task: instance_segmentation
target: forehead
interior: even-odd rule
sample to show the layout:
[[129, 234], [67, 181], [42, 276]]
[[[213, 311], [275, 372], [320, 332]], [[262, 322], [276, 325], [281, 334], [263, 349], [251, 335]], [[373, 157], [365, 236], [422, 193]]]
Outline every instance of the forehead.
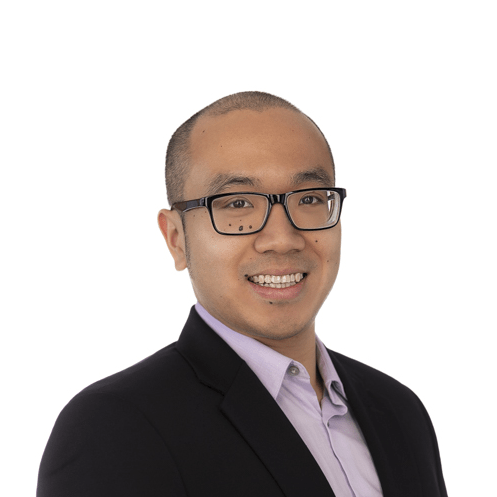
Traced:
[[251, 186], [258, 191], [271, 189], [270, 193], [276, 193], [278, 189], [286, 190], [298, 180], [302, 183], [311, 181], [319, 176], [330, 186], [327, 178], [333, 177], [332, 160], [324, 138], [314, 124], [304, 115], [290, 110], [277, 108], [260, 112], [249, 110], [237, 110], [221, 116], [203, 116], [197, 122], [191, 134], [190, 149], [190, 166], [185, 186], [185, 199], [217, 193], [212, 190], [213, 186], [221, 187], [225, 178], [236, 178], [230, 183], [233, 187], [242, 185]]

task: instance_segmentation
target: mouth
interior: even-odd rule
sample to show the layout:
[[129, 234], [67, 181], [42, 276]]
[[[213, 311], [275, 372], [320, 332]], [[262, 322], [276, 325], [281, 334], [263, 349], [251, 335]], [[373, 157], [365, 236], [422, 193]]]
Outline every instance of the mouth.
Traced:
[[249, 281], [261, 287], [281, 289], [290, 287], [294, 286], [304, 279], [307, 275], [307, 273], [301, 273], [292, 273], [284, 275], [276, 275], [266, 274], [256, 275], [248, 277]]

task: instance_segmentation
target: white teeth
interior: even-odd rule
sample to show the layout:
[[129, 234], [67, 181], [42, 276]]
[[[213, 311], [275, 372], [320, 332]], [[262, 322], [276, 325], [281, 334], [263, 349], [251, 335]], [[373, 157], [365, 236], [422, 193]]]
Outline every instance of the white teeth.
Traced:
[[294, 285], [301, 281], [304, 277], [304, 273], [294, 273], [286, 275], [281, 276], [271, 275], [258, 275], [252, 276], [247, 279], [262, 286], [274, 288], [286, 288]]

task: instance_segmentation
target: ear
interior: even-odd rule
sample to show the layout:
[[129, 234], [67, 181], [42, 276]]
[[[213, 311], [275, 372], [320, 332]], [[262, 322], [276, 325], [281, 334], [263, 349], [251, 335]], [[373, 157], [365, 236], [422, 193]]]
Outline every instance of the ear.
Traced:
[[181, 218], [178, 212], [173, 210], [163, 209], [158, 212], [158, 224], [166, 242], [169, 250], [175, 262], [175, 268], [179, 271], [184, 270], [187, 266], [186, 256], [185, 239]]

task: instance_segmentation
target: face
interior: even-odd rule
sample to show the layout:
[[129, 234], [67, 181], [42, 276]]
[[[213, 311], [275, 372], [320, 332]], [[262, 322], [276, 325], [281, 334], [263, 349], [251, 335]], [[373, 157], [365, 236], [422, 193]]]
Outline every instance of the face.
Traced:
[[[274, 204], [267, 223], [262, 232], [241, 236], [225, 236], [214, 231], [207, 208], [194, 209], [184, 214], [185, 232], [177, 211], [161, 211], [159, 222], [178, 269], [188, 266], [194, 291], [198, 300], [209, 313], [232, 329], [265, 342], [290, 339], [301, 334], [313, 334], [315, 316], [333, 286], [339, 267], [341, 232], [340, 224], [330, 229], [318, 231], [300, 231], [292, 227], [281, 204]], [[218, 193], [248, 191], [276, 194], [307, 188], [330, 187], [333, 174], [331, 158], [326, 144], [321, 134], [305, 116], [285, 109], [271, 109], [261, 113], [247, 110], [235, 111], [221, 117], [203, 117], [197, 123], [192, 133], [191, 150], [191, 167], [186, 183], [183, 198], [188, 200]], [[286, 288], [265, 288], [250, 280], [255, 276], [280, 276], [305, 274], [301, 281]]]

